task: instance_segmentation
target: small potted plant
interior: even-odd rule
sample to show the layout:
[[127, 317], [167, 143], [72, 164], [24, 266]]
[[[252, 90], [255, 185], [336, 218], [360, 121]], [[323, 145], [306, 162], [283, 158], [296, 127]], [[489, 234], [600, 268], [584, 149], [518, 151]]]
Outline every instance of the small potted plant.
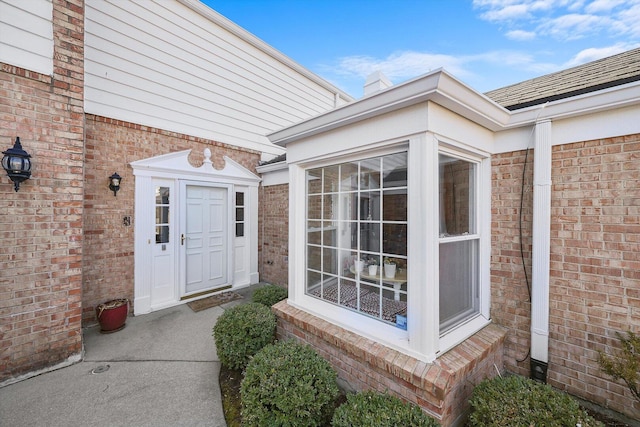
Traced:
[[128, 314], [129, 304], [129, 300], [125, 298], [120, 299], [114, 299], [98, 305], [96, 308], [96, 316], [101, 328], [100, 333], [110, 333], [118, 331], [124, 328]]
[[396, 264], [394, 260], [389, 258], [385, 257], [384, 264], [384, 274], [386, 278], [395, 278], [396, 272]]
[[378, 262], [376, 258], [370, 258], [368, 262], [368, 272], [369, 276], [376, 276], [377, 274], [378, 266]]

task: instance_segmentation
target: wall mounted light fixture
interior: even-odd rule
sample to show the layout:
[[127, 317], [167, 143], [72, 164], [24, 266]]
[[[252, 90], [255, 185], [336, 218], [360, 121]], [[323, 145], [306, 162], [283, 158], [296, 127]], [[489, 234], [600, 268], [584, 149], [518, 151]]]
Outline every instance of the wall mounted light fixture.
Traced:
[[4, 156], [2, 159], [2, 165], [10, 179], [14, 182], [14, 188], [16, 192], [19, 190], [20, 183], [31, 177], [31, 155], [22, 149], [20, 138], [17, 136], [13, 147], [3, 152]]
[[109, 177], [109, 187], [113, 192], [115, 197], [120, 188], [120, 184], [122, 179], [120, 175], [116, 172]]

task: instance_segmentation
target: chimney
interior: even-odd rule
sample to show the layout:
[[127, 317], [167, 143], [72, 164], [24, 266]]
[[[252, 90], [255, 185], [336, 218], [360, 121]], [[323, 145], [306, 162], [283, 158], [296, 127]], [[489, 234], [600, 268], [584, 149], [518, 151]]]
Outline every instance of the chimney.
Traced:
[[392, 84], [388, 78], [380, 71], [376, 71], [368, 76], [365, 83], [364, 88], [364, 96], [367, 96], [385, 89], [392, 86]]

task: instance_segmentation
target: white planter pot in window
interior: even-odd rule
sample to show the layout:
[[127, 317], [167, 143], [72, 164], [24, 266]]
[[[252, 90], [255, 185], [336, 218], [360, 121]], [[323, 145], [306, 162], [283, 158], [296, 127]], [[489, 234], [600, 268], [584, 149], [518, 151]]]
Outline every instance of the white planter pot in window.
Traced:
[[384, 264], [384, 273], [386, 278], [395, 278], [396, 272], [396, 264]]
[[364, 264], [365, 264], [363, 260], [355, 260], [354, 263], [355, 272], [360, 273], [362, 272], [364, 268]]

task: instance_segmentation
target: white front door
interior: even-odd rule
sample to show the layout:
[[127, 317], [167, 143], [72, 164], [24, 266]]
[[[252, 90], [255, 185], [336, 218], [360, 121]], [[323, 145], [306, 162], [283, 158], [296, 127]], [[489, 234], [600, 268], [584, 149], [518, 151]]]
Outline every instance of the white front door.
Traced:
[[[220, 290], [227, 286], [242, 286], [258, 282], [257, 259], [257, 210], [259, 177], [230, 158], [224, 157], [225, 167], [220, 170], [213, 167], [209, 148], [204, 150], [204, 161], [200, 167], [194, 167], [189, 160], [190, 150], [166, 154], [131, 162], [135, 179], [135, 238], [134, 247], [135, 267], [134, 314], [139, 315], [172, 306], [210, 291]], [[244, 199], [240, 200], [234, 195], [242, 191]], [[245, 261], [235, 260], [234, 253]]]
[[185, 220], [181, 237], [183, 242], [185, 281], [181, 296], [187, 296], [214, 289], [230, 284], [228, 275], [229, 267], [229, 199], [230, 191], [229, 187], [194, 185], [184, 183], [182, 187], [185, 195], [184, 216]]
[[176, 224], [175, 217], [175, 182], [171, 180], [157, 180], [153, 180], [154, 202], [153, 216], [154, 220], [154, 229], [155, 239], [149, 242], [152, 246], [151, 289], [151, 307], [155, 309], [172, 304], [176, 299], [176, 261], [175, 238], [176, 234], [174, 228]]

